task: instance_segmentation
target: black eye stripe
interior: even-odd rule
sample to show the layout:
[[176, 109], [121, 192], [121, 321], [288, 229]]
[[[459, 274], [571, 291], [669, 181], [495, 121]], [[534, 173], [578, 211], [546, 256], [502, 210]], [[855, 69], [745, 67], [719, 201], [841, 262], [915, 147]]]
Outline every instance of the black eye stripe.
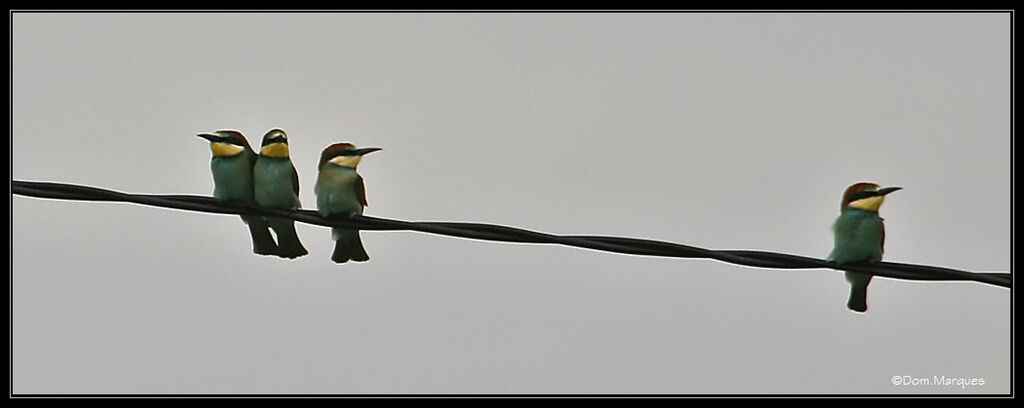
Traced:
[[877, 195], [877, 190], [863, 190], [855, 193], [851, 196], [850, 201], [855, 201], [860, 199], [872, 197]]
[[282, 134], [276, 134], [276, 135], [269, 137], [264, 138], [261, 145], [264, 146], [275, 143], [282, 143], [287, 144], [287, 138]]
[[355, 152], [351, 150], [340, 150], [342, 151], [337, 151], [330, 154], [328, 156], [327, 160], [329, 160], [333, 159], [337, 157], [347, 157], [356, 156]]

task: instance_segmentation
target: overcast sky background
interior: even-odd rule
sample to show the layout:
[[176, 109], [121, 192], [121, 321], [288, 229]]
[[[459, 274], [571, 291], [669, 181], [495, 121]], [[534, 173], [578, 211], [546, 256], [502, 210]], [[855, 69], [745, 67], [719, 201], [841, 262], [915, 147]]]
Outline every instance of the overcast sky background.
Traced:
[[[238, 128], [255, 145], [272, 126], [287, 130], [305, 208], [313, 209], [317, 158], [325, 146], [339, 141], [384, 148], [361, 162], [371, 215], [395, 219], [494, 223], [560, 234], [594, 234], [658, 239], [709, 248], [766, 250], [822, 258], [832, 249], [831, 226], [845, 187], [860, 180], [901, 187], [880, 210], [887, 227], [886, 260], [994, 272], [1010, 272], [1010, 15], [1006, 13], [815, 13], [217, 14], [14, 13], [12, 17], [12, 179], [81, 184], [134, 193], [211, 195], [209, 144], [195, 133]], [[311, 255], [292, 261], [253, 255], [245, 226], [235, 217], [117, 203], [72, 202], [12, 197], [12, 391], [23, 393], [1008, 393], [1011, 385], [1011, 291], [969, 282], [928, 283], [875, 278], [866, 315], [845, 309], [849, 287], [839, 271], [754, 269], [713, 261], [630, 256], [555, 246], [505, 244], [407, 232], [363, 232], [370, 263], [337, 265], [329, 260], [333, 243], [327, 228], [301, 224], [296, 227]], [[893, 386], [893, 376], [983, 379], [981, 386]]]

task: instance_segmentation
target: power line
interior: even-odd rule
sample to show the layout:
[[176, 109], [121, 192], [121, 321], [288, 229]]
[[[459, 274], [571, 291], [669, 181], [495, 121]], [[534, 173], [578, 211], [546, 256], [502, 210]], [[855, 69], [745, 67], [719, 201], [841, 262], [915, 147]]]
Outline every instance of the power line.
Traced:
[[648, 256], [712, 259], [752, 267], [779, 269], [801, 269], [824, 268], [859, 272], [896, 279], [924, 281], [974, 281], [1009, 288], [1012, 284], [1011, 273], [978, 273], [942, 267], [889, 262], [853, 264], [842, 265], [819, 259], [787, 254], [747, 250], [713, 250], [662, 241], [620, 237], [597, 236], [556, 235], [492, 224], [457, 222], [413, 222], [357, 215], [326, 218], [311, 210], [288, 210], [268, 208], [242, 202], [221, 202], [208, 196], [131, 194], [86, 186], [57, 183], [12, 180], [12, 193], [30, 197], [70, 200], [126, 202], [169, 208], [209, 213], [266, 215], [290, 218], [300, 222], [328, 227], [339, 227], [364, 230], [391, 231], [405, 230], [472, 239], [505, 242], [565, 245], [601, 251]]

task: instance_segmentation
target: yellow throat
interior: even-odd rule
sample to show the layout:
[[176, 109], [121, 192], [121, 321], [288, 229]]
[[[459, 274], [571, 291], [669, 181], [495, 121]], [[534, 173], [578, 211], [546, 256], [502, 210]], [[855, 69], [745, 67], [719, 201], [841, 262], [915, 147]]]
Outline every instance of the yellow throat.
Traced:
[[221, 142], [215, 142], [210, 144], [211, 149], [214, 157], [229, 157], [234, 156], [240, 153], [244, 150], [244, 147], [233, 144]]
[[874, 196], [853, 201], [848, 204], [848, 207], [855, 208], [867, 211], [872, 211], [877, 212], [884, 201], [885, 196]]
[[284, 143], [273, 143], [262, 147], [260, 154], [264, 156], [275, 158], [289, 158], [289, 152], [288, 145]]
[[330, 163], [343, 167], [347, 167], [355, 169], [361, 160], [361, 156], [338, 156], [329, 160]]

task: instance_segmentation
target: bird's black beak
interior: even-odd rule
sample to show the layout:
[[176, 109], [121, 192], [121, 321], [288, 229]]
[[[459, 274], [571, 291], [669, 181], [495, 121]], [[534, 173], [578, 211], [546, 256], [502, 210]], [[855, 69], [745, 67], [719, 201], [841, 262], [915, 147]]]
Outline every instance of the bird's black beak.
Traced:
[[884, 196], [891, 193], [903, 189], [900, 187], [886, 187], [888, 188], [883, 188], [878, 190], [875, 195], [878, 196]]
[[371, 147], [367, 148], [363, 148], [355, 150], [356, 155], [361, 156], [368, 154], [373, 152], [382, 150], [381, 148]]
[[211, 142], [216, 142], [220, 140], [220, 139], [217, 135], [208, 133], [199, 133], [201, 134], [197, 134], [197, 136], [205, 139]]

